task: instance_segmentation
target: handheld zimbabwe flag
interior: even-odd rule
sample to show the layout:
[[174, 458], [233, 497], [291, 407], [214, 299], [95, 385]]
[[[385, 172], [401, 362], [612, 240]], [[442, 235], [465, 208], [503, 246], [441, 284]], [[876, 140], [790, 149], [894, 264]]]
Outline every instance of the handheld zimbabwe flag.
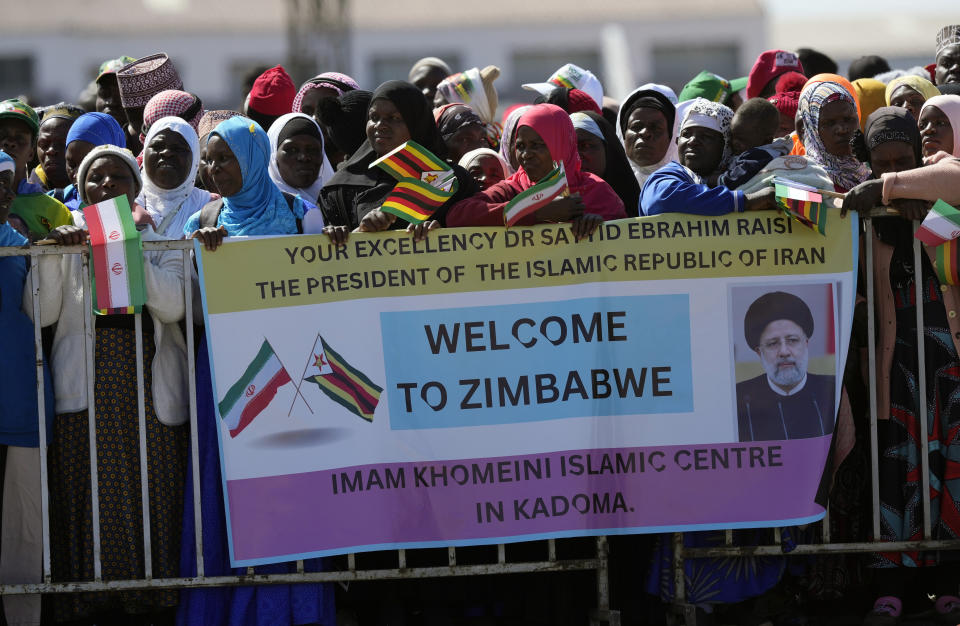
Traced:
[[414, 224], [418, 224], [428, 219], [436, 209], [440, 207], [452, 196], [454, 192], [437, 188], [427, 183], [414, 179], [405, 179], [398, 182], [385, 200], [381, 207], [382, 211], [393, 214]]
[[253, 421], [270, 403], [275, 397], [280, 387], [287, 383], [291, 382], [291, 378], [275, 353], [268, 341], [264, 339], [257, 354], [241, 376], [230, 388], [218, 405], [220, 416], [228, 427], [231, 437], [235, 437]]
[[348, 363], [324, 341], [318, 333], [303, 380], [315, 383], [325, 395], [362, 419], [372, 422], [382, 389], [361, 372]]
[[562, 162], [536, 184], [517, 195], [504, 206], [504, 219], [506, 226], [512, 226], [524, 217], [532, 213], [557, 198], [567, 194], [568, 187], [564, 167]]
[[941, 284], [945, 284], [956, 285], [960, 284], [960, 246], [960, 239], [951, 239], [936, 247], [935, 252], [935, 270]]
[[95, 313], [100, 315], [140, 313], [146, 300], [143, 251], [141, 237], [134, 224], [128, 199], [125, 195], [82, 208], [89, 232], [91, 251], [91, 279], [93, 287], [93, 308]]
[[783, 212], [809, 228], [825, 236], [827, 213], [822, 204], [822, 195], [811, 188], [786, 179], [775, 178], [774, 183], [777, 203]]
[[928, 246], [939, 246], [949, 241], [960, 237], [960, 211], [942, 200], [937, 200], [922, 222], [914, 236]]
[[387, 154], [371, 163], [370, 168], [379, 167], [399, 181], [407, 179], [413, 179], [427, 183], [435, 187], [450, 190], [452, 182], [456, 181], [452, 168], [441, 159], [413, 140], [409, 140]]

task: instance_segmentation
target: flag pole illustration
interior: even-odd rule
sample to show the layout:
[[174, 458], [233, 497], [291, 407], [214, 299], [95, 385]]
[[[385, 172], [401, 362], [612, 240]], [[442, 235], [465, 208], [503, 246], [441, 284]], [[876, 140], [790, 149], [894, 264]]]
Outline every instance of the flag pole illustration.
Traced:
[[364, 420], [372, 422], [383, 388], [374, 383], [362, 372], [351, 365], [325, 342], [322, 336], [318, 332], [303, 379], [316, 384], [322, 392], [332, 400]]
[[140, 234], [135, 227], [128, 198], [124, 195], [82, 208], [89, 232], [91, 251], [90, 271], [92, 284], [94, 312], [99, 315], [140, 313], [146, 300], [143, 249]]
[[270, 344], [268, 340], [264, 339], [257, 354], [237, 381], [232, 385], [218, 405], [221, 418], [226, 424], [232, 437], [236, 437], [242, 431], [262, 412], [266, 409], [275, 397], [280, 387], [291, 382], [291, 378]]

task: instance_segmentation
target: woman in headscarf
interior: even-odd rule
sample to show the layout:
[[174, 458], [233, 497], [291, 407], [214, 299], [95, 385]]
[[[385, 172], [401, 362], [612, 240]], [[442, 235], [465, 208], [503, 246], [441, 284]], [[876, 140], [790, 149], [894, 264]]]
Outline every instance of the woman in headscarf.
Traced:
[[862, 132], [865, 128], [867, 118], [876, 110], [887, 105], [885, 98], [886, 84], [872, 78], [860, 78], [852, 82], [852, 86], [855, 92], [854, 95], [856, 99], [860, 104], [860, 126]]
[[[225, 236], [286, 235], [300, 233], [305, 206], [301, 198], [281, 192], [269, 177], [270, 141], [266, 133], [248, 117], [236, 116], [220, 122], [210, 134], [205, 149], [207, 177], [222, 196], [222, 204], [212, 201], [189, 219], [184, 234], [200, 239], [209, 249], [217, 249]], [[182, 592], [178, 611], [178, 625], [205, 626], [209, 624], [243, 624], [249, 626], [276, 624], [278, 619], [295, 624], [331, 624], [335, 622], [334, 593], [330, 585], [300, 584], [272, 587], [238, 587], [227, 590], [195, 589]], [[217, 443], [218, 423], [206, 337], [201, 336], [196, 371], [198, 448], [200, 452], [200, 480], [202, 494], [220, 493], [220, 462]], [[243, 574], [246, 568], [231, 569], [228, 557], [227, 534], [222, 497], [201, 497], [203, 526], [204, 568], [207, 576]], [[180, 574], [184, 576], [196, 576], [195, 534], [191, 480], [187, 480], [187, 492], [182, 523], [183, 537]], [[296, 572], [296, 565], [292, 562], [258, 567], [257, 574], [288, 574]], [[305, 562], [305, 571], [321, 572], [321, 560], [312, 559]]]
[[197, 132], [199, 123], [205, 112], [200, 98], [184, 91], [176, 90], [164, 90], [150, 98], [144, 109], [143, 120], [143, 127], [140, 140], [143, 141], [146, 134], [155, 122], [162, 118], [172, 116], [178, 117], [184, 120]]
[[674, 135], [676, 108], [676, 97], [669, 88], [651, 84], [640, 87], [629, 95], [622, 104], [618, 116], [617, 133], [622, 142], [637, 182], [642, 187], [650, 175], [677, 157], [677, 151]]
[[337, 98], [329, 98], [319, 101], [315, 116], [323, 129], [326, 141], [325, 150], [334, 171], [361, 146], [366, 138], [366, 128], [367, 114], [373, 92], [362, 90], [354, 90], [345, 93]]
[[620, 197], [624, 204], [628, 217], [636, 217], [639, 212], [640, 187], [632, 171], [622, 145], [614, 129], [601, 114], [590, 111], [583, 111], [570, 114], [576, 133], [578, 150], [581, 160], [581, 170], [595, 174], [607, 182]]
[[271, 154], [269, 165], [269, 177], [280, 190], [289, 194], [298, 196], [311, 207], [316, 207], [320, 189], [335, 173], [327, 160], [324, 148], [324, 139], [319, 125], [310, 117], [302, 113], [289, 113], [278, 118], [271, 126], [268, 132]]
[[907, 108], [917, 121], [924, 103], [929, 99], [941, 94], [940, 90], [929, 80], [915, 75], [906, 75], [892, 80], [886, 85], [884, 95], [886, 105]]
[[350, 91], [359, 89], [358, 83], [348, 75], [337, 72], [326, 72], [313, 77], [302, 85], [293, 100], [292, 112], [305, 114], [309, 116], [315, 116], [319, 102], [324, 99], [336, 98]]
[[[39, 269], [41, 326], [55, 324], [52, 367], [57, 416], [49, 446], [51, 553], [53, 578], [60, 581], [93, 580], [94, 558], [91, 535], [90, 450], [88, 409], [95, 410], [100, 523], [100, 557], [104, 579], [135, 579], [143, 577], [143, 527], [140, 495], [129, 488], [140, 483], [137, 375], [136, 327], [133, 314], [96, 315], [93, 340], [96, 357], [94, 405], [88, 406], [84, 343], [83, 283], [89, 279], [78, 254], [41, 258]], [[150, 538], [154, 578], [177, 576], [188, 436], [187, 355], [180, 323], [185, 313], [183, 259], [179, 250], [144, 253], [146, 303], [141, 314], [146, 453], [152, 468], [149, 488]], [[140, 172], [133, 155], [124, 148], [105, 145], [93, 148], [79, 166], [77, 181], [81, 201], [87, 205], [124, 195], [134, 210], [134, 221], [146, 241], [160, 238], [146, 226], [150, 218], [134, 201], [141, 188]], [[54, 600], [55, 622], [91, 617], [100, 624], [99, 614], [119, 611], [130, 616], [173, 608], [179, 600], [177, 591], [148, 591], [64, 595]], [[49, 237], [62, 244], [84, 243], [88, 237], [81, 212], [76, 212], [76, 225], [53, 230]]]
[[72, 211], [80, 208], [80, 199], [76, 184], [76, 178], [79, 167], [86, 155], [96, 146], [105, 145], [124, 146], [126, 141], [125, 132], [112, 116], [106, 113], [93, 112], [82, 115], [72, 124], [66, 138], [65, 165], [68, 176], [72, 184], [64, 189], [64, 204]]
[[[396, 179], [377, 167], [369, 168], [372, 162], [412, 139], [441, 159], [446, 157], [447, 151], [427, 103], [419, 89], [406, 81], [388, 81], [379, 86], [373, 93], [368, 111], [366, 127], [366, 140], [321, 190], [320, 205], [326, 225], [345, 226], [348, 230], [374, 231], [400, 227], [393, 215], [379, 211], [380, 207], [396, 183]], [[476, 188], [474, 181], [461, 167], [453, 165], [459, 187], [453, 197], [435, 211], [434, 218], [442, 223], [447, 209], [462, 198], [472, 195]]]
[[508, 166], [508, 173], [512, 175], [520, 167], [514, 149], [517, 124], [522, 116], [530, 109], [532, 105], [518, 105], [508, 110], [503, 122], [503, 130], [501, 134], [499, 145], [499, 152]]
[[463, 155], [458, 164], [467, 171], [477, 183], [481, 190], [485, 190], [509, 177], [507, 165], [500, 154], [488, 148], [483, 147], [471, 151]]
[[706, 215], [722, 215], [734, 212], [775, 208], [775, 198], [772, 187], [752, 193], [728, 189], [722, 186], [709, 187], [708, 179], [726, 168], [731, 157], [730, 128], [733, 112], [724, 105], [700, 98], [691, 101], [680, 127], [678, 139], [679, 162], [670, 162], [649, 177], [641, 190], [640, 208], [643, 215], [653, 215], [676, 212]]
[[268, 168], [271, 153], [269, 139], [260, 126], [248, 118], [238, 116], [221, 122], [209, 135], [205, 149], [205, 166], [214, 191], [222, 197], [222, 204], [208, 211], [205, 207], [191, 216], [184, 227], [186, 237], [198, 238], [211, 250], [215, 250], [226, 236], [272, 235], [302, 233], [303, 201], [297, 197], [286, 198], [269, 177]]
[[816, 82], [810, 81], [801, 93], [798, 105], [798, 117], [803, 129], [803, 142], [807, 157], [825, 169], [833, 182], [836, 191], [844, 193], [869, 177], [869, 168], [856, 159], [853, 155], [850, 142], [859, 127], [856, 102], [851, 92], [843, 86], [834, 82]]
[[183, 239], [184, 227], [189, 218], [211, 200], [210, 192], [195, 187], [200, 161], [200, 150], [197, 135], [189, 123], [178, 117], [163, 117], [153, 122], [144, 142], [143, 163], [143, 191], [137, 200], [146, 210], [151, 217], [157, 234], [167, 239]]
[[570, 195], [556, 200], [520, 220], [519, 224], [525, 225], [555, 221], [572, 221], [576, 240], [589, 236], [602, 221], [626, 217], [623, 203], [610, 186], [596, 175], [582, 171], [576, 143], [576, 135], [568, 114], [556, 105], [536, 104], [519, 119], [517, 130], [516, 150], [521, 168], [509, 178], [470, 198], [465, 199], [450, 209], [447, 219], [448, 226], [498, 226], [504, 224], [503, 208], [507, 202], [539, 181], [553, 170], [556, 162], [563, 163]]
[[[960, 369], [960, 341], [946, 312], [960, 306], [960, 291], [941, 281], [935, 268], [936, 248], [925, 246], [920, 269], [914, 266], [913, 220], [924, 217], [928, 202], [900, 201], [900, 217], [873, 218], [875, 306], [878, 318], [877, 382], [879, 482], [880, 507], [885, 513], [878, 540], [895, 542], [915, 539], [917, 520], [922, 519], [919, 467], [921, 455], [918, 432], [919, 410], [915, 283], [918, 270], [924, 285], [923, 317], [925, 332], [924, 349], [928, 427], [931, 434], [928, 456], [932, 494], [931, 525], [934, 540], [952, 538], [960, 534], [960, 496], [943, 488], [960, 468], [960, 444], [955, 434], [960, 430], [960, 411], [951, 400], [956, 394], [955, 370]], [[952, 623], [960, 620], [960, 600], [957, 596], [958, 568], [945, 565], [940, 552], [930, 551], [906, 553], [875, 553], [871, 565], [875, 567], [873, 589], [877, 598], [871, 616], [875, 619], [899, 617], [906, 604], [918, 603], [907, 611], [930, 605], [925, 597], [907, 598], [909, 582], [922, 573], [925, 579], [924, 590], [937, 592], [936, 609], [940, 615], [952, 617]], [[921, 167], [921, 136], [912, 114], [902, 107], [879, 108], [867, 121], [865, 137], [868, 158], [875, 179]]]
[[960, 96], [950, 95], [938, 95], [927, 100], [920, 111], [918, 125], [922, 138], [922, 152], [925, 162], [933, 162], [960, 155]]
[[487, 146], [485, 125], [483, 121], [469, 106], [462, 104], [448, 104], [434, 110], [434, 114], [439, 131], [447, 149], [450, 161], [457, 162], [468, 152]]

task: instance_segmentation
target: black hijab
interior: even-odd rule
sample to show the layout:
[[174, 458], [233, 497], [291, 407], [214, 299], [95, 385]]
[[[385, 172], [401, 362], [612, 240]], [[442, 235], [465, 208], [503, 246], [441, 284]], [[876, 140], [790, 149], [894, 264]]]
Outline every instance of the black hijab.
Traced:
[[636, 108], [645, 107], [660, 111], [666, 118], [668, 131], [672, 134], [676, 112], [676, 106], [663, 94], [651, 88], [634, 92], [621, 104], [620, 121], [620, 133], [624, 135], [629, 117]]
[[617, 136], [614, 128], [603, 116], [591, 111], [580, 111], [585, 115], [592, 119], [602, 131], [605, 148], [606, 168], [602, 177], [613, 189], [624, 203], [627, 215], [631, 217], [637, 217], [639, 213], [639, 206], [640, 186], [631, 168], [623, 146]]
[[[393, 80], [381, 84], [373, 93], [370, 99], [370, 104], [379, 99], [389, 100], [397, 109], [406, 124], [411, 139], [423, 146], [441, 159], [446, 159], [447, 150], [433, 117], [432, 111], [423, 94], [417, 87], [407, 81]], [[394, 181], [390, 176], [378, 168], [369, 169], [370, 163], [379, 158], [367, 138], [363, 142], [331, 179], [327, 185], [353, 185], [371, 187], [381, 183]]]
[[324, 98], [319, 101], [316, 114], [322, 124], [327, 131], [332, 142], [339, 150], [348, 155], [352, 155], [362, 145], [366, 138], [365, 131], [366, 122], [372, 96], [372, 92], [361, 90], [353, 90], [345, 92], [337, 98]]

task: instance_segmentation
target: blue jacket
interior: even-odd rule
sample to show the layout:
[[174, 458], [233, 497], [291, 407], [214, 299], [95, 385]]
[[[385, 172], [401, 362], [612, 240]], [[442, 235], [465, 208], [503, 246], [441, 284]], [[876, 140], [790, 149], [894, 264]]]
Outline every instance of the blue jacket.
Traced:
[[641, 214], [646, 216], [668, 213], [683, 213], [718, 216], [734, 212], [742, 212], [745, 207], [745, 194], [740, 191], [733, 191], [721, 186], [711, 188], [678, 162], [672, 161], [652, 174], [647, 180], [642, 188], [640, 202]]
[[[37, 447], [39, 442], [37, 411], [37, 388], [33, 323], [21, 309], [23, 291], [27, 273], [27, 259], [23, 257], [0, 257], [0, 352], [3, 356], [0, 363], [0, 444], [22, 447]], [[48, 442], [52, 432], [52, 423], [54, 412], [53, 388], [48, 365], [44, 360], [44, 376], [45, 408]], [[23, 245], [28, 242], [6, 222], [0, 225], [0, 245]]]

